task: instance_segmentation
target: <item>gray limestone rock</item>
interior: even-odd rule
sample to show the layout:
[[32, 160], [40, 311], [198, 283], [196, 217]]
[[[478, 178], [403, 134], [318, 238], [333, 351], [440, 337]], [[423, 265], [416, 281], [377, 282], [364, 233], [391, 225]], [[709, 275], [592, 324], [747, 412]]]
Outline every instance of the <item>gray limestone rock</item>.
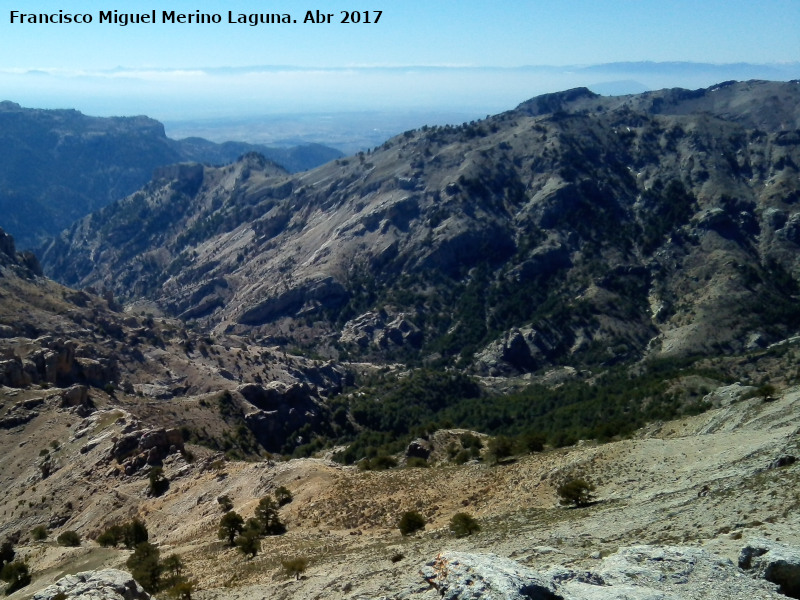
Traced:
[[476, 600], [486, 598], [501, 600], [560, 600], [562, 596], [556, 595], [554, 584], [541, 575], [512, 560], [489, 554], [475, 554], [456, 552], [447, 552], [439, 555], [432, 561], [426, 564], [421, 572], [424, 579], [437, 590], [445, 600]]
[[[763, 600], [782, 598], [773, 585], [760, 579], [745, 577], [730, 560], [719, 557], [699, 548], [668, 546], [642, 546], [625, 547], [605, 559], [592, 571], [555, 567], [545, 572], [537, 572], [512, 560], [488, 554], [472, 554], [456, 552], [443, 553], [427, 564], [421, 572], [424, 579], [446, 599], [461, 600], [488, 598], [495, 600], [704, 600], [708, 598], [756, 598]], [[778, 561], [782, 565], [787, 562], [787, 550], [783, 548]]]
[[800, 598], [800, 549], [764, 539], [754, 539], [742, 548], [739, 557], [739, 564], [740, 568], [751, 571], [770, 582], [778, 585], [780, 593], [793, 598]]
[[68, 600], [150, 600], [151, 596], [137, 583], [129, 573], [115, 569], [105, 569], [98, 571], [89, 571], [63, 577], [54, 584], [34, 594], [33, 600], [53, 600], [56, 596]]

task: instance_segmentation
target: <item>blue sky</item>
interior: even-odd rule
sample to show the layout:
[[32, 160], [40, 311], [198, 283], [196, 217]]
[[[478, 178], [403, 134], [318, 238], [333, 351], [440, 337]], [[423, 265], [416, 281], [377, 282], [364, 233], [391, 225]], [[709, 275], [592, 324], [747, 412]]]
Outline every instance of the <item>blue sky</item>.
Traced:
[[[522, 1], [452, 0], [293, 1], [247, 0], [73, 0], [25, 2], [14, 0], [0, 11], [1, 97], [34, 107], [73, 106], [93, 114], [145, 113], [162, 118], [272, 112], [329, 109], [398, 108], [402, 106], [501, 110], [536, 94], [575, 85], [622, 81], [632, 86], [685, 85], [679, 77], [646, 80], [618, 72], [592, 77], [572, 67], [627, 61], [782, 64], [800, 61], [800, 0], [728, 1], [710, 0]], [[154, 24], [121, 26], [97, 23], [99, 10], [126, 12], [172, 11], [220, 13], [226, 22], [228, 13], [289, 12], [299, 23], [288, 25], [238, 25]], [[96, 23], [88, 25], [9, 24], [11, 9], [23, 12], [78, 12], [92, 14]], [[341, 12], [354, 8], [383, 11], [378, 24], [339, 24]], [[301, 23], [307, 9], [335, 14], [332, 24]], [[304, 68], [237, 72], [207, 70], [211, 68], [278, 65]], [[560, 67], [553, 71], [519, 71], [525, 65]], [[706, 83], [704, 79], [687, 77], [685, 87]], [[429, 72], [409, 67], [438, 66]]]

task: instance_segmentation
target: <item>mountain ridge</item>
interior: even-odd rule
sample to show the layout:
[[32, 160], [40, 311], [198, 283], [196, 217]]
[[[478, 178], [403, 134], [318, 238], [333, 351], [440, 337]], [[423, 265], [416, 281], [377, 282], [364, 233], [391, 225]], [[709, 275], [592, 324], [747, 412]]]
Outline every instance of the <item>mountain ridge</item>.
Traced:
[[[166, 310], [217, 330], [286, 340], [333, 357], [342, 354], [471, 366], [479, 372], [513, 373], [584, 360], [613, 363], [651, 356], [682, 355], [720, 350], [737, 351], [784, 337], [797, 328], [796, 210], [800, 84], [755, 81], [721, 84], [704, 90], [667, 90], [623, 97], [601, 97], [584, 88], [537, 97], [508, 112], [457, 127], [425, 127], [397, 136], [376, 149], [292, 176], [270, 174], [246, 160], [228, 168], [239, 183], [199, 189], [199, 210], [169, 222], [138, 254], [124, 244], [117, 249], [96, 232], [125, 226], [131, 198], [75, 227], [41, 255], [46, 270], [71, 285], [109, 287], [126, 302], [143, 295]], [[120, 274], [143, 273], [146, 287], [132, 294]]]
[[[63, 575], [123, 566], [132, 553], [100, 542], [102, 534], [137, 519], [146, 525], [152, 549], [193, 581], [189, 594], [205, 600], [384, 597], [427, 600], [468, 589], [529, 589], [532, 581], [565, 598], [679, 595], [706, 599], [709, 589], [731, 596], [779, 598], [776, 581], [764, 582], [766, 561], [798, 545], [798, 462], [800, 274], [800, 131], [790, 126], [797, 113], [797, 87], [750, 81], [712, 89], [607, 99], [582, 89], [544, 97], [483, 121], [405, 132], [379, 148], [293, 176], [254, 152], [223, 168], [189, 163], [160, 167], [146, 187], [76, 223], [41, 255], [45, 270], [84, 290], [70, 289], [43, 276], [37, 260], [0, 230], [0, 453], [3, 457], [0, 531], [34, 578], [10, 598], [57, 597], [92, 575]], [[251, 556], [219, 540], [220, 519], [231, 509], [245, 519], [280, 490], [282, 535], [260, 537]], [[578, 478], [593, 484], [597, 497], [588, 506], [559, 507], [559, 488]], [[401, 516], [416, 511], [427, 528], [409, 537], [397, 531]], [[457, 538], [449, 521], [466, 512], [481, 529]], [[721, 92], [707, 103], [720, 108], [671, 115]], [[293, 558], [307, 570], [290, 581], [285, 564]], [[774, 96], [776, 108], [761, 116], [750, 112]], [[67, 548], [57, 541], [68, 531], [80, 546]]]
[[0, 139], [3, 147], [0, 164], [0, 210], [4, 214], [2, 226], [13, 234], [21, 248], [34, 248], [47, 236], [54, 236], [76, 220], [114, 200], [125, 197], [149, 181], [155, 168], [184, 161], [215, 163], [229, 163], [247, 152], [257, 151], [282, 162], [291, 170], [299, 171], [341, 156], [338, 151], [319, 145], [275, 149], [259, 145], [239, 143], [217, 144], [200, 139], [172, 140], [166, 136], [163, 124], [146, 116], [122, 117], [91, 117], [72, 109], [28, 109], [8, 100], [0, 103]]

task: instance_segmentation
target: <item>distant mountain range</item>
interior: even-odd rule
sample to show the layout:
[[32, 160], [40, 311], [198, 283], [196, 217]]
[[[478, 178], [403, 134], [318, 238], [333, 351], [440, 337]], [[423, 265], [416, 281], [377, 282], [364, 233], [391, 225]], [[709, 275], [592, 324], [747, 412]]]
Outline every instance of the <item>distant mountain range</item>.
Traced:
[[290, 344], [324, 356], [456, 366], [484, 374], [525, 373], [556, 365], [614, 364], [648, 357], [727, 353], [765, 346], [797, 331], [800, 326], [800, 211], [800, 82], [728, 82], [697, 90], [670, 89], [628, 96], [604, 97], [582, 88], [536, 97], [507, 112], [460, 126], [426, 127], [397, 136], [378, 148], [295, 175], [280, 172], [253, 154], [231, 166], [155, 180], [139, 192], [82, 220], [48, 246], [42, 257], [45, 271], [68, 285], [110, 290], [125, 302], [146, 299], [167, 313], [197, 323], [201, 328]]
[[151, 179], [157, 167], [185, 161], [192, 161], [219, 165], [232, 162], [245, 153], [257, 151], [292, 172], [305, 170], [341, 156], [339, 151], [317, 144], [309, 144], [288, 148], [271, 148], [266, 146], [234, 142], [219, 144], [196, 138], [177, 140], [167, 138], [162, 123], [143, 116], [102, 118], [86, 116], [75, 110], [45, 110], [24, 108], [14, 103], [0, 101], [0, 226], [14, 235], [20, 248], [33, 248], [46, 237], [55, 235], [77, 219], [133, 192]]

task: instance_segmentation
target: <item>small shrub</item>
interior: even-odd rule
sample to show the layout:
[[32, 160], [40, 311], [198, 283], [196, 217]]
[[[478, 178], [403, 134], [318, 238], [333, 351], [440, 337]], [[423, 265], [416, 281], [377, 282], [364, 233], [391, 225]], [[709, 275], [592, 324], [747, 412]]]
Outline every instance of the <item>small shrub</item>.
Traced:
[[596, 489], [594, 485], [581, 478], [578, 478], [567, 481], [556, 489], [562, 505], [573, 505], [577, 507], [581, 507], [589, 505], [594, 499], [593, 491]]
[[242, 534], [235, 538], [235, 544], [240, 552], [254, 558], [261, 548], [261, 543], [258, 532], [248, 528]]
[[452, 460], [455, 457], [459, 450], [455, 442], [450, 442], [446, 448], [446, 450], [448, 458]]
[[10, 540], [5, 540], [0, 546], [0, 566], [10, 563], [14, 560], [16, 554], [14, 549], [13, 544]]
[[401, 553], [397, 553], [393, 555], [392, 555], [390, 559], [392, 563], [397, 563], [403, 560], [406, 557]]
[[411, 468], [426, 468], [430, 466], [428, 462], [425, 458], [419, 457], [409, 457], [406, 462], [406, 467]]
[[191, 595], [195, 588], [195, 583], [189, 580], [184, 574], [184, 564], [179, 555], [173, 554], [163, 560], [158, 564], [160, 575], [158, 583], [160, 590], [164, 590], [168, 596], [182, 600], [191, 600]]
[[158, 591], [163, 568], [160, 562], [160, 553], [157, 547], [147, 542], [144, 542], [136, 546], [134, 553], [126, 560], [126, 565], [134, 578], [148, 593], [152, 594]]
[[31, 581], [31, 577], [27, 566], [24, 562], [16, 561], [5, 565], [0, 572], [0, 579], [9, 583], [5, 591], [6, 596], [28, 585]]
[[233, 509], [234, 505], [232, 501], [228, 495], [223, 495], [219, 497], [218, 496], [217, 501], [221, 509], [225, 512], [231, 511]]
[[96, 539], [97, 543], [103, 547], [116, 547], [124, 538], [124, 527], [117, 525], [112, 525], [101, 533]]
[[286, 532], [286, 527], [280, 520], [278, 512], [278, 507], [275, 501], [269, 497], [265, 497], [260, 500], [255, 512], [255, 517], [261, 524], [261, 530], [264, 535], [280, 535]]
[[774, 400], [774, 397], [777, 392], [777, 390], [774, 385], [770, 384], [763, 384], [756, 389], [756, 393], [758, 397], [762, 397], [766, 401], [770, 401]]
[[500, 435], [490, 440], [488, 446], [489, 454], [493, 457], [495, 462], [497, 462], [512, 455], [514, 450], [514, 443], [512, 439], [506, 436]]
[[546, 439], [545, 436], [539, 433], [531, 432], [527, 432], [518, 437], [518, 444], [523, 451], [530, 452], [543, 452]]
[[166, 593], [171, 597], [180, 600], [191, 600], [192, 596], [191, 594], [195, 591], [195, 584], [193, 581], [183, 580], [166, 589]]
[[148, 491], [151, 496], [158, 497], [165, 493], [169, 487], [169, 481], [164, 476], [162, 467], [152, 467], [149, 472], [149, 484]]
[[76, 547], [80, 546], [81, 542], [80, 536], [77, 532], [70, 530], [64, 532], [57, 537], [57, 542], [60, 546], [71, 547]]
[[380, 471], [394, 468], [398, 466], [397, 460], [393, 457], [385, 455], [380, 455], [370, 459], [360, 462], [358, 467], [368, 470]]
[[127, 549], [134, 549], [140, 544], [148, 541], [149, 535], [144, 522], [137, 518], [134, 519], [122, 527], [122, 540]]
[[293, 496], [290, 490], [284, 486], [280, 486], [274, 491], [274, 495], [277, 502], [280, 507], [281, 507], [289, 503], [293, 500]]
[[402, 535], [406, 536], [416, 532], [416, 531], [423, 530], [426, 524], [424, 517], [415, 511], [410, 511], [403, 513], [398, 523], [398, 527]]
[[239, 514], [234, 511], [230, 511], [223, 516], [220, 522], [218, 533], [218, 537], [221, 539], [227, 539], [230, 546], [234, 546], [236, 536], [242, 532], [244, 525], [244, 520]]
[[41, 541], [45, 540], [48, 536], [48, 531], [46, 526], [42, 525], [39, 525], [32, 529], [31, 535], [33, 540], [37, 541]]
[[458, 538], [465, 537], [480, 531], [480, 526], [476, 520], [473, 517], [466, 513], [461, 512], [455, 514], [451, 519], [449, 525], [450, 531]]
[[299, 580], [301, 575], [305, 572], [310, 561], [305, 557], [297, 557], [291, 559], [283, 560], [281, 564], [287, 576], [291, 577], [295, 577], [296, 580]]
[[468, 449], [474, 448], [480, 450], [483, 446], [481, 439], [473, 434], [469, 433], [462, 433], [459, 438], [461, 444], [463, 448]]
[[464, 464], [470, 460], [470, 451], [466, 450], [467, 449], [463, 449], [457, 453], [453, 458], [453, 462], [458, 465]]
[[171, 580], [181, 578], [185, 566], [180, 556], [176, 554], [172, 554], [167, 557], [161, 562], [162, 570], [166, 577]]

